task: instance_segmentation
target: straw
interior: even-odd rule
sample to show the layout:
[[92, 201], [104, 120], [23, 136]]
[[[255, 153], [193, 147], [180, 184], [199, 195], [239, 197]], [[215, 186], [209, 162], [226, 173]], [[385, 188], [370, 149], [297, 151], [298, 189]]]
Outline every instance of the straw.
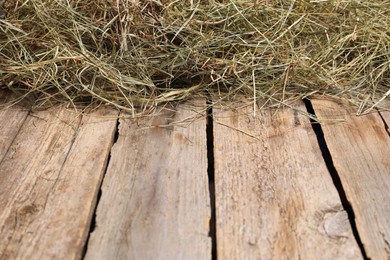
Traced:
[[315, 95], [325, 95], [347, 99], [365, 112], [382, 106], [387, 98], [390, 84], [390, 1], [383, 0], [363, 1], [353, 0], [335, 1], [265, 0], [159, 0], [108, 0], [104, 1], [68, 0], [29, 1], [5, 0], [3, 4], [4, 19], [0, 19], [0, 86], [10, 89], [21, 96], [35, 95], [39, 105], [44, 106], [66, 101], [76, 105], [102, 102], [133, 111], [134, 107], [154, 106], [162, 103], [183, 101], [197, 95], [217, 94], [222, 99], [233, 99], [240, 93], [255, 101], [259, 99], [269, 99], [268, 105], [284, 104], [290, 101]]

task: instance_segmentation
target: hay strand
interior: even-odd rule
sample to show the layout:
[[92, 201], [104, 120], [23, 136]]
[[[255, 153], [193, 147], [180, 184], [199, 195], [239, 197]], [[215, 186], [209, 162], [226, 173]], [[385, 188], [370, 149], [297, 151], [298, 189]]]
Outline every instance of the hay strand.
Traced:
[[390, 79], [390, 1], [383, 0], [363, 1], [356, 0], [338, 1], [278, 0], [272, 1], [250, 0], [190, 0], [185, 1], [165, 0], [109, 0], [105, 1], [67, 0], [30, 1], [4, 0], [0, 14], [0, 85], [24, 96], [28, 94], [36, 96], [40, 104], [48, 106], [55, 102], [69, 101], [74, 104], [102, 102], [133, 111], [135, 106], [153, 106], [161, 103], [178, 101], [207, 93], [217, 93], [221, 99], [233, 99], [239, 92], [255, 99], [268, 99], [270, 105], [281, 104], [300, 98], [315, 95], [330, 95], [348, 99], [359, 107], [362, 113], [383, 105], [389, 95]]

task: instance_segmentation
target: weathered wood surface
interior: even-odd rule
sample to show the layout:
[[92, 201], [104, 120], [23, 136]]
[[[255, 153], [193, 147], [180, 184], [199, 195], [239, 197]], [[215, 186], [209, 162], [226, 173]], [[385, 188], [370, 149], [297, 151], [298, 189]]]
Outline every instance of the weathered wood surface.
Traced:
[[0, 164], [3, 159], [15, 137], [26, 119], [29, 112], [28, 107], [18, 106], [17, 105], [10, 107], [6, 106], [6, 103], [8, 100], [3, 91], [0, 90], [0, 150]]
[[102, 196], [98, 206], [96, 218], [96, 229], [91, 234], [85, 259], [209, 259], [211, 255], [211, 241], [208, 235], [209, 230], [210, 212], [207, 171], [206, 124], [206, 117], [193, 121], [181, 122], [187, 118], [198, 114], [186, 109], [184, 105], [180, 105], [177, 109], [165, 110], [153, 118], [133, 119], [121, 119], [119, 127], [119, 137], [112, 150], [111, 158], [102, 187]]
[[[227, 111], [214, 107], [214, 137], [216, 214], [217, 244], [217, 254], [220, 259], [361, 259], [362, 255], [353, 236], [347, 214], [343, 209], [338, 195], [323, 159], [315, 136], [307, 117], [299, 115], [297, 111], [289, 110], [282, 110], [274, 114], [268, 110], [253, 118], [251, 108], [242, 108], [235, 112]], [[299, 103], [298, 108], [305, 110], [303, 105]]]
[[[357, 227], [363, 244], [367, 254], [371, 259], [390, 259], [390, 139], [385, 129], [384, 124], [378, 113], [374, 113], [358, 117], [354, 115], [354, 109], [342, 104], [327, 100], [313, 100], [312, 104], [319, 119], [323, 121], [322, 126], [327, 145], [331, 153], [334, 165], [340, 177], [348, 199], [354, 209]], [[337, 123], [338, 118], [346, 121]]]
[[115, 116], [116, 111], [100, 109], [88, 117], [81, 117], [66, 109], [57, 107], [48, 110], [30, 114], [23, 125], [0, 165], [0, 259], [78, 259], [81, 255], [89, 228], [89, 223], [105, 166], [116, 124], [116, 118], [109, 119], [101, 116]]
[[389, 135], [390, 135], [390, 111], [384, 111], [382, 112], [381, 113], [381, 114], [387, 125], [387, 129], [386, 129]]

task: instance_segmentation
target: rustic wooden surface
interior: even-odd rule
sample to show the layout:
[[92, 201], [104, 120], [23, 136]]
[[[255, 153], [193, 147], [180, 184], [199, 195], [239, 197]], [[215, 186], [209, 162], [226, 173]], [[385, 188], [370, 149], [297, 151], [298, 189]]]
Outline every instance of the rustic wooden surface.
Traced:
[[0, 165], [0, 259], [78, 259], [81, 255], [89, 228], [89, 222], [93, 213], [95, 200], [105, 166], [117, 119], [109, 119], [101, 116], [111, 115], [115, 116], [116, 111], [100, 109], [89, 116], [82, 118], [69, 110], [59, 107], [35, 113], [30, 113]]
[[387, 129], [386, 129], [389, 135], [390, 135], [390, 111], [384, 111], [382, 112], [381, 113], [381, 114], [387, 125]]
[[[26, 119], [30, 108], [16, 105], [11, 107], [0, 107], [0, 164], [20, 129]], [[3, 91], [0, 91], [0, 105], [4, 105], [9, 101], [5, 95]]]
[[[353, 236], [347, 214], [343, 209], [337, 192], [323, 160], [315, 135], [307, 118], [292, 110], [283, 110], [274, 114], [270, 111], [265, 111], [253, 119], [251, 107], [242, 108], [235, 112], [214, 108], [214, 133], [215, 179], [217, 246], [217, 254], [220, 259], [361, 259], [362, 255]], [[298, 104], [299, 109], [305, 110], [304, 105]]]
[[[348, 199], [354, 209], [357, 227], [368, 257], [372, 259], [390, 259], [390, 157], [390, 138], [378, 113], [372, 113], [364, 116], [356, 117], [353, 108], [328, 100], [312, 100], [313, 106], [316, 113], [322, 122], [322, 126], [327, 145], [331, 153], [334, 165], [340, 177]], [[342, 119], [346, 121], [337, 123], [334, 119]]]
[[[139, 119], [120, 118], [119, 137], [111, 151], [117, 120], [115, 110], [100, 108], [87, 117], [59, 107], [39, 112], [29, 112], [28, 107], [16, 106], [1, 110], [4, 99], [0, 91], [0, 259], [80, 259], [87, 244], [87, 259], [167, 259], [211, 259], [210, 218], [211, 214], [207, 165], [206, 119], [200, 109], [189, 108], [189, 104], [180, 105], [177, 109], [166, 107], [158, 116]], [[217, 257], [223, 259], [267, 259], [271, 258], [316, 259], [358, 259], [362, 257], [350, 227], [349, 221], [325, 164], [308, 118], [293, 110], [264, 111], [253, 118], [251, 107], [227, 111], [214, 106], [214, 144], [217, 232]], [[355, 109], [330, 101], [313, 100], [313, 108], [322, 120], [322, 127], [334, 164], [356, 216], [356, 225], [368, 256], [374, 259], [389, 259], [390, 223], [390, 138], [378, 113], [358, 117], [354, 116]], [[89, 233], [96, 206], [98, 193], [103, 180], [102, 195], [98, 205], [95, 230]], [[390, 126], [390, 112], [381, 112], [383, 118]], [[199, 101], [196, 105], [203, 107], [205, 102]], [[299, 109], [305, 110], [304, 105], [298, 104]], [[110, 163], [106, 172], [109, 155]]]
[[119, 127], [119, 138], [113, 147], [109, 167], [102, 186], [102, 196], [98, 206], [96, 220], [96, 229], [91, 234], [85, 259], [209, 259], [211, 255], [211, 240], [208, 236], [210, 216], [210, 212], [207, 171], [206, 130], [206, 117], [193, 121], [178, 123], [197, 114], [181, 105], [176, 109], [169, 109], [162, 111], [160, 115], [154, 117], [135, 120], [121, 119]]

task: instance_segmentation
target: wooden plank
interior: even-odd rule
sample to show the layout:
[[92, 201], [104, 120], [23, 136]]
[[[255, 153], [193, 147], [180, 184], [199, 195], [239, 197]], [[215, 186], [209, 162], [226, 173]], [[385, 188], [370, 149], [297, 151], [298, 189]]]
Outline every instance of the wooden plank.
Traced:
[[390, 135], [390, 111], [384, 111], [380, 112], [381, 115], [385, 121], [387, 126], [387, 129], [386, 129], [389, 135]]
[[[102, 187], [102, 196], [97, 208], [96, 223], [97, 227], [91, 235], [85, 259], [157, 259], [209, 259], [211, 255], [211, 242], [208, 236], [210, 216], [210, 203], [208, 189], [206, 133], [206, 120], [204, 116], [198, 120], [190, 119], [187, 123], [185, 119], [198, 115], [194, 110], [188, 108], [189, 104], [179, 105], [177, 109], [163, 110], [160, 114], [153, 117], [134, 120], [120, 120], [119, 137], [112, 150], [110, 163]], [[201, 106], [205, 105], [203, 101], [199, 101]]]
[[26, 106], [27, 107], [16, 105], [8, 107], [7, 103], [9, 100], [6, 93], [0, 89], [0, 164], [11, 145], [13, 141], [20, 129], [26, 119], [30, 109]]
[[80, 258], [89, 228], [89, 224], [95, 204], [97, 194], [111, 145], [116, 125], [116, 118], [107, 119], [101, 116], [115, 116], [116, 112], [101, 108], [91, 115], [82, 118], [71, 111], [59, 107], [30, 114], [0, 166], [0, 222], [1, 232], [0, 245], [1, 259], [76, 259]]
[[357, 228], [369, 258], [374, 259], [390, 259], [390, 155], [390, 140], [384, 126], [383, 122], [378, 113], [374, 113], [358, 117], [354, 115], [355, 109], [342, 104], [327, 100], [312, 100], [313, 106], [317, 115], [321, 119], [344, 119], [346, 122], [336, 123], [331, 121], [322, 123], [323, 132], [329, 149], [332, 156], [334, 165], [340, 177], [348, 199], [353, 207], [355, 213]]
[[[234, 111], [214, 107], [214, 137], [216, 214], [217, 246], [217, 256], [222, 259], [361, 259], [362, 255], [353, 236], [347, 214], [343, 209], [340, 199], [326, 167], [308, 118], [288, 108], [277, 112], [266, 110], [254, 118], [251, 107], [244, 107]], [[304, 105], [300, 103], [295, 106], [301, 110], [305, 110]]]

